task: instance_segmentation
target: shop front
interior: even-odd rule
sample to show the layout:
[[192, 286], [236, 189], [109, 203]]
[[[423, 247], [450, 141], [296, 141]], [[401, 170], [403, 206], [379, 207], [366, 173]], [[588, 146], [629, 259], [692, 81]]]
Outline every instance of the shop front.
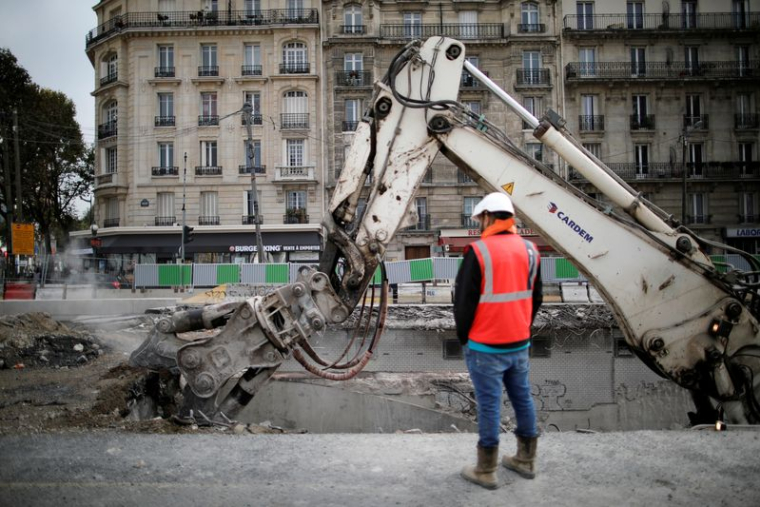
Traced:
[[[438, 244], [442, 251], [443, 256], [450, 257], [459, 257], [463, 255], [466, 246], [479, 239], [481, 234], [479, 229], [441, 229]], [[517, 230], [521, 236], [535, 243], [541, 253], [548, 254], [557, 253], [548, 242], [542, 237], [536, 233], [532, 229], [521, 227]]]
[[722, 232], [723, 237], [726, 244], [744, 251], [751, 254], [760, 254], [760, 227], [745, 226], [745, 227], [724, 228]]

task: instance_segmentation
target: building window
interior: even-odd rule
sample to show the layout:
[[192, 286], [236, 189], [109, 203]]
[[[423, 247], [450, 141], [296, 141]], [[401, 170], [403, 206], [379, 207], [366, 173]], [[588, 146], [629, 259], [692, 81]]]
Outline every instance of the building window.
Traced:
[[706, 204], [706, 195], [702, 193], [693, 193], [689, 195], [689, 208], [691, 213], [688, 222], [694, 224], [705, 224], [709, 223], [709, 218], [707, 214]]
[[415, 202], [416, 209], [418, 216], [418, 221], [417, 226], [412, 228], [418, 230], [430, 230], [430, 218], [427, 211], [427, 201], [426, 197], [416, 197]]
[[164, 168], [172, 168], [174, 165], [174, 158], [173, 143], [158, 143], [159, 163], [159, 167]]
[[344, 28], [343, 33], [350, 34], [361, 34], [364, 32], [361, 6], [356, 4], [350, 4], [344, 7]]
[[699, 62], [699, 46], [685, 46], [684, 50], [685, 70], [688, 75], [696, 76], [700, 75]]
[[308, 109], [308, 97], [306, 92], [297, 90], [292, 90], [284, 93], [283, 113], [282, 117], [281, 128], [309, 128]]
[[737, 65], [737, 69], [738, 75], [743, 77], [748, 75], [750, 71], [750, 55], [749, 46], [741, 45], [736, 47]]
[[703, 178], [703, 166], [704, 162], [703, 153], [703, 143], [690, 143], [687, 145], [688, 161], [687, 167], [690, 177], [695, 178]]
[[459, 21], [459, 37], [463, 39], [473, 39], [478, 37], [478, 12], [468, 10], [466, 11], [460, 11], [458, 15]]
[[362, 112], [362, 103], [361, 99], [346, 99], [344, 104], [345, 106], [345, 113], [343, 127], [343, 131], [355, 131], [360, 120]]
[[104, 122], [108, 124], [112, 124], [115, 126], [118, 116], [118, 103], [114, 100], [108, 103], [104, 109]]
[[627, 2], [627, 29], [644, 29], [644, 2]]
[[156, 77], [173, 77], [175, 65], [174, 62], [174, 49], [172, 45], [158, 45], [158, 69], [156, 69]]
[[473, 211], [476, 206], [482, 199], [482, 197], [477, 196], [475, 197], [464, 197], [463, 202], [463, 206], [462, 227], [470, 229], [478, 229], [480, 224], [472, 219], [472, 215]]
[[201, 44], [201, 59], [202, 63], [200, 71], [200, 75], [204, 75], [211, 76], [218, 75], [217, 48], [216, 44]]
[[538, 161], [543, 161], [543, 143], [526, 143], [526, 151], [529, 156]]
[[734, 27], [737, 28], [748, 28], [748, 17], [749, 9], [748, 0], [734, 0], [733, 3]]
[[107, 81], [113, 81], [117, 79], [118, 75], [118, 55], [115, 53], [110, 54], [105, 61], [105, 73]]
[[305, 158], [305, 139], [286, 139], [286, 165], [289, 167], [303, 167]]
[[[244, 204], [247, 216], [253, 217], [255, 214], [254, 209], [253, 194], [252, 190], [247, 190], [244, 195]], [[261, 215], [262, 193], [259, 189], [256, 193], [259, 211]], [[254, 222], [252, 221], [249, 223], [253, 224]]]
[[245, 44], [244, 49], [244, 65], [242, 71], [242, 75], [262, 75], [262, 70], [261, 49], [259, 44]]
[[580, 30], [590, 30], [594, 28], [594, 2], [576, 2], [576, 11], [578, 19], [578, 24], [577, 28]]
[[158, 11], [164, 13], [175, 12], [176, 8], [175, 0], [158, 0]]
[[287, 206], [289, 210], [306, 210], [306, 191], [289, 191], [287, 194]]
[[598, 96], [583, 94], [581, 97], [581, 115], [579, 119], [579, 129], [582, 131], [596, 131], [603, 130], [603, 117], [598, 114]]
[[174, 124], [174, 108], [173, 93], [158, 93], [158, 110], [159, 122], [156, 124]]
[[308, 56], [306, 44], [299, 42], [290, 42], [283, 46], [282, 58], [283, 66], [280, 73], [308, 73]]
[[304, 4], [303, 0], [287, 0], [286, 5], [288, 16], [290, 19], [297, 20], [301, 18], [305, 17]]
[[217, 141], [201, 141], [200, 145], [201, 155], [201, 166], [206, 167], [217, 167]]
[[682, 0], [682, 12], [683, 20], [682, 24], [683, 28], [688, 29], [692, 29], [697, 27], [697, 1], [693, 0]]
[[218, 12], [218, 0], [203, 0], [203, 9], [208, 12]]
[[482, 112], [482, 105], [480, 101], [463, 101], [462, 104], [468, 110], [475, 115], [481, 116]]
[[523, 2], [521, 5], [521, 21], [520, 32], [539, 32], [539, 8], [538, 4], [531, 2]]
[[536, 83], [537, 84], [539, 80], [539, 71], [541, 67], [541, 56], [539, 51], [523, 51], [523, 69], [525, 73], [526, 84]]
[[[255, 168], [259, 168], [263, 167], [262, 165], [261, 140], [255, 139], [252, 142], [253, 154], [253, 158], [251, 166]], [[243, 166], [247, 167], [249, 154], [248, 151], [248, 142], [244, 140], [243, 145]]]
[[596, 158], [601, 160], [601, 143], [583, 143], [582, 146], [588, 151]]
[[115, 147], [105, 149], [105, 165], [104, 172], [107, 174], [113, 174], [117, 172], [117, 148]]
[[161, 217], [166, 218], [168, 223], [161, 224], [157, 223], [157, 225], [172, 225], [175, 216], [174, 199], [174, 192], [161, 192], [157, 194], [157, 217]]
[[261, 96], [260, 92], [254, 92], [248, 91], [244, 93], [244, 102], [252, 105], [252, 125], [262, 125], [263, 123], [262, 113], [261, 106]]
[[741, 177], [753, 177], [755, 172], [753, 166], [753, 161], [754, 143], [748, 142], [738, 143], [740, 167], [740, 173]]
[[649, 145], [637, 144], [634, 147], [635, 160], [636, 174], [636, 178], [639, 179], [646, 178], [648, 174], [649, 152]]
[[596, 76], [596, 48], [579, 48], [579, 55], [580, 77], [591, 77]]
[[213, 191], [205, 191], [200, 193], [200, 210], [199, 225], [218, 225], [218, 193]]
[[631, 73], [633, 77], [641, 77], [646, 75], [646, 64], [645, 47], [630, 47], [631, 65]]
[[244, 0], [244, 8], [247, 16], [255, 16], [261, 14], [261, 0]]
[[684, 122], [684, 128], [692, 128], [697, 129], [706, 127], [705, 122], [705, 118], [703, 118], [701, 110], [701, 96], [697, 94], [686, 95], [686, 106]]
[[201, 95], [201, 115], [204, 117], [217, 117], [217, 92], [202, 92]]
[[403, 16], [404, 34], [405, 38], [418, 38], [422, 36], [421, 24], [422, 18], [422, 14], [418, 12], [405, 12]]
[[632, 95], [632, 110], [631, 127], [633, 130], [644, 129], [649, 129], [653, 127], [648, 116], [648, 99], [647, 95]]
[[740, 204], [740, 222], [745, 223], [753, 223], [757, 221], [758, 216], [757, 193], [753, 192], [742, 192]]
[[[539, 118], [542, 114], [543, 109], [541, 103], [541, 97], [524, 97], [523, 101], [523, 105], [528, 112], [534, 117]], [[523, 120], [522, 125], [522, 129], [528, 129], [532, 130], [529, 124], [524, 121]]]
[[117, 197], [111, 197], [106, 199], [105, 214], [105, 223], [114, 226], [118, 226], [119, 216], [119, 202]]

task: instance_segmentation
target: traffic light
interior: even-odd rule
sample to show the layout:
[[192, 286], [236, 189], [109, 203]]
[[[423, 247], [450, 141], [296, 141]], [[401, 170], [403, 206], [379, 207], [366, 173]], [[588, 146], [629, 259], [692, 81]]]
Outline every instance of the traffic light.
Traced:
[[184, 226], [183, 227], [183, 243], [188, 243], [194, 240], [193, 236], [194, 234], [193, 232], [194, 228], [190, 226], [186, 225]]

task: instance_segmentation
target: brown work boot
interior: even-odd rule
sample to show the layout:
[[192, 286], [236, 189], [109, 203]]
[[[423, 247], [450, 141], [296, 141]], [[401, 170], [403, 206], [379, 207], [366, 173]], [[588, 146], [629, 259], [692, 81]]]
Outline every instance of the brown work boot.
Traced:
[[535, 460], [537, 448], [537, 437], [526, 438], [526, 437], [517, 436], [517, 454], [514, 456], [504, 456], [502, 462], [503, 466], [518, 473], [520, 475], [526, 478], [531, 479], [535, 478]]
[[495, 489], [499, 487], [496, 471], [498, 467], [498, 446], [485, 448], [477, 446], [477, 466], [467, 466], [463, 468], [461, 473], [462, 477], [469, 481], [488, 489]]

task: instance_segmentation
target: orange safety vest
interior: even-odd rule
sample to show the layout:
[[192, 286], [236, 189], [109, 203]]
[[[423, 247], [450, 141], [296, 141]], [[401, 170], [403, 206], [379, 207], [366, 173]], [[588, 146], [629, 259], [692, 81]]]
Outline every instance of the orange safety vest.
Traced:
[[479, 263], [482, 276], [480, 298], [469, 335], [471, 340], [488, 345], [504, 345], [529, 339], [532, 314], [532, 295], [540, 258], [535, 245], [516, 234], [499, 234], [489, 236], [471, 244]]

